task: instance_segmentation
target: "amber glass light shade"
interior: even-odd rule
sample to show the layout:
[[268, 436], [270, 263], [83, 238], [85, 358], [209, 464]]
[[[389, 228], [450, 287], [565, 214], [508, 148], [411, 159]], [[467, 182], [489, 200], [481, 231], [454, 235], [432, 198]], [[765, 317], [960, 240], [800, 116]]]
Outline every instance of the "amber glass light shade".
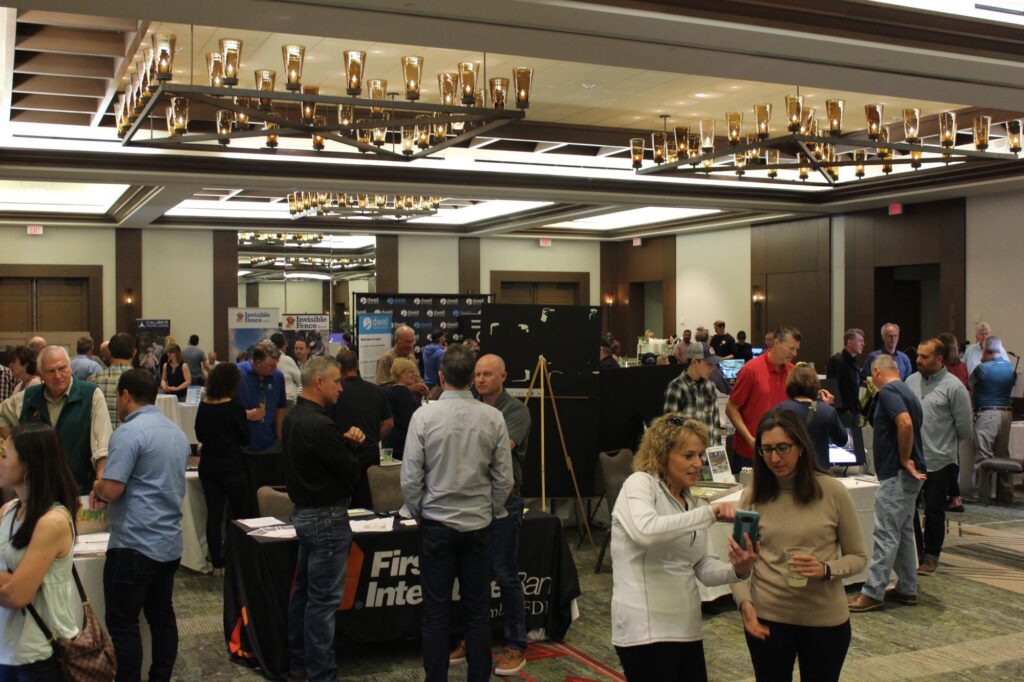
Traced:
[[144, 62], [149, 75], [147, 80], [149, 92], [154, 92], [158, 89], [159, 83], [156, 78], [156, 72], [154, 54], [154, 52], [151, 46], [144, 48]]
[[767, 165], [769, 166], [768, 177], [773, 179], [777, 177], [778, 173], [777, 169], [771, 167], [779, 165], [780, 155], [780, 150], [776, 148], [768, 148], [766, 154]]
[[371, 134], [369, 128], [359, 128], [356, 133], [356, 137], [358, 142], [365, 145], [370, 145], [370, 140]]
[[741, 141], [741, 131], [743, 120], [743, 116], [742, 112], [727, 112], [726, 115], [728, 141], [734, 145]]
[[920, 142], [920, 108], [905, 108], [902, 112], [905, 136], [905, 140], [909, 143], [915, 144]]
[[644, 145], [645, 143], [643, 138], [631, 138], [630, 143], [632, 166], [635, 169], [639, 169], [642, 167], [644, 155]]
[[714, 163], [714, 159], [710, 158], [706, 158], [701, 161], [701, 165], [704, 170], [709, 174], [712, 168]]
[[700, 144], [701, 150], [703, 154], [708, 154], [714, 152], [715, 140], [715, 123], [714, 119], [701, 119], [699, 124]]
[[815, 117], [816, 109], [813, 107], [808, 107], [803, 110], [803, 120], [802, 120], [799, 132], [805, 135], [816, 135], [817, 132], [815, 122], [816, 121]]
[[788, 131], [795, 133], [800, 132], [803, 119], [803, 97], [799, 95], [790, 95], [785, 97], [785, 101]]
[[520, 109], [525, 109], [529, 107], [529, 98], [532, 85], [533, 69], [528, 67], [515, 67], [513, 70], [513, 82], [515, 89], [516, 107]]
[[676, 135], [674, 131], [669, 131], [666, 133], [665, 146], [665, 157], [667, 163], [676, 163], [679, 159], [679, 155]]
[[[309, 126], [314, 124], [317, 110], [317, 102], [313, 99], [310, 99], [301, 101], [301, 122], [305, 125]], [[311, 97], [315, 97], [319, 95], [319, 87], [315, 86], [302, 86], [302, 94], [307, 95]]]
[[279, 126], [277, 123], [265, 122], [264, 125], [264, 129], [267, 133], [266, 138], [266, 147], [273, 149], [278, 146], [278, 131]]
[[354, 105], [347, 105], [341, 104], [337, 106], [337, 113], [339, 126], [346, 127], [351, 127], [355, 121], [355, 109]]
[[224, 84], [228, 86], [233, 86], [238, 84], [238, 80], [241, 63], [241, 54], [243, 43], [242, 41], [233, 39], [220, 39], [219, 46], [222, 55], [224, 79]]
[[454, 106], [456, 102], [456, 93], [458, 89], [458, 73], [439, 73], [437, 76], [439, 96], [442, 104], [446, 106]]
[[799, 180], [806, 181], [809, 177], [809, 171], [810, 171], [808, 159], [804, 154], [798, 154], [799, 172]]
[[491, 102], [494, 109], [499, 110], [504, 110], [509, 86], [509, 79], [505, 78], [497, 77], [489, 79]]
[[1022, 150], [1022, 121], [1019, 119], [1012, 119], [1007, 122], [1007, 142], [1009, 151], [1016, 154]]
[[129, 124], [134, 122], [137, 118], [137, 113], [135, 99], [135, 95], [132, 89], [130, 80], [125, 86], [124, 91], [125, 104], [124, 105], [124, 113], [125, 119]]
[[[445, 122], [436, 122], [432, 124], [432, 135], [435, 139], [435, 142], [441, 142], [447, 137], [448, 131], [448, 124]], [[439, 112], [434, 112], [434, 118], [439, 117], [443, 114]]]
[[841, 99], [828, 99], [826, 102], [826, 113], [828, 121], [829, 134], [835, 136], [841, 135], [842, 131], [844, 110], [845, 108], [845, 100]]
[[418, 100], [420, 97], [420, 93], [422, 82], [422, 73], [424, 61], [423, 57], [419, 56], [405, 56], [401, 58], [401, 62], [405, 91], [405, 98], [408, 100]]
[[699, 131], [693, 131], [691, 127], [688, 145], [687, 154], [689, 158], [694, 159], [698, 158], [701, 154], [700, 146], [701, 138]]
[[943, 112], [939, 114], [940, 142], [941, 146], [945, 148], [952, 148], [955, 146], [957, 131], [957, 121], [955, 112]]
[[[753, 161], [758, 161], [761, 157], [761, 149], [758, 147], [752, 147], [746, 151], [746, 154], [749, 159]], [[758, 138], [756, 134], [752, 133], [747, 135], [747, 144], [751, 145], [756, 143]]]
[[[388, 81], [385, 79], [371, 79], [367, 81], [368, 93], [368, 98], [376, 100], [385, 100], [387, 96], [387, 91]], [[382, 106], [370, 106], [371, 115], [378, 115], [383, 113], [384, 109]]]
[[128, 127], [124, 112], [124, 94], [119, 94], [116, 103], [114, 110], [115, 116], [115, 124], [118, 137], [121, 138], [127, 133]]
[[223, 87], [223, 66], [222, 55], [218, 52], [210, 52], [206, 54], [207, 68], [209, 79], [210, 87]]
[[314, 117], [313, 123], [314, 125], [314, 130], [311, 136], [313, 149], [317, 151], [322, 151], [325, 145], [323, 131], [322, 129], [326, 126], [326, 116], [319, 115]]
[[473, 62], [463, 62], [458, 64], [458, 69], [460, 86], [460, 90], [462, 94], [462, 103], [466, 105], [474, 105], [475, 101], [475, 96], [480, 68], [480, 64]]
[[768, 139], [770, 132], [771, 104], [757, 104], [753, 106], [755, 117], [756, 134], [758, 139]]
[[[879, 142], [888, 143], [890, 139], [890, 130], [888, 126], [882, 126], [879, 131], [878, 140]], [[892, 150], [885, 147], [880, 147], [875, 150], [880, 159], [892, 158]]]
[[417, 146], [421, 149], [427, 149], [430, 145], [430, 134], [431, 128], [430, 117], [421, 115], [416, 117], [417, 122]]
[[403, 155], [409, 156], [413, 155], [417, 135], [415, 126], [403, 126], [401, 129], [401, 150]]
[[882, 119], [884, 111], [884, 105], [880, 104], [868, 104], [864, 106], [868, 139], [875, 140], [879, 139], [880, 131], [882, 124]]
[[977, 150], [982, 151], [986, 150], [989, 145], [989, 137], [991, 125], [991, 116], [987, 115], [979, 115], [975, 117], [973, 126], [974, 136], [974, 143]]
[[665, 158], [666, 152], [665, 148], [666, 140], [666, 133], [661, 131], [652, 133], [652, 149], [653, 159], [656, 164], [661, 164], [665, 162]]
[[188, 128], [190, 116], [188, 98], [182, 97], [172, 97], [170, 111], [172, 112], [173, 130], [175, 135], [180, 135], [188, 132]]
[[362, 51], [344, 51], [343, 55], [346, 77], [346, 93], [350, 96], [357, 96], [361, 94], [361, 87], [364, 69], [366, 61], [366, 52]]
[[736, 170], [736, 174], [741, 177], [745, 172], [747, 157], [745, 153], [742, 152], [734, 154], [734, 166]]
[[[372, 129], [371, 136], [372, 144], [378, 147], [385, 145], [388, 129], [386, 125], [382, 126], [377, 126]], [[380, 116], [378, 120], [382, 120], [386, 121], [389, 117], [389, 112], [383, 112], [377, 116]]]
[[176, 136], [174, 128], [174, 116], [173, 107], [169, 105], [166, 108], [165, 117], [167, 126], [167, 130], [168, 134], [172, 137]]
[[854, 149], [854, 161], [856, 162], [855, 169], [855, 175], [858, 179], [865, 177], [865, 162], [867, 157], [867, 153], [865, 149]]
[[176, 37], [174, 34], [164, 33], [154, 33], [151, 38], [154, 62], [153, 75], [157, 81], [166, 81], [172, 79], [173, 67], [173, 62], [175, 53]]
[[[251, 118], [247, 112], [237, 111], [235, 113], [235, 123], [239, 129], [243, 129], [247, 127]], [[251, 100], [247, 97], [234, 97], [234, 103], [239, 106], [247, 108], [251, 107]]]
[[919, 150], [913, 150], [910, 152], [911, 160], [911, 166], [913, 169], [917, 169], [921, 168], [922, 163], [922, 159], [923, 153]]
[[218, 135], [220, 135], [219, 142], [224, 145], [230, 144], [229, 134], [231, 134], [234, 120], [234, 113], [227, 110], [218, 110], [216, 117], [216, 126]]
[[145, 59], [138, 61], [136, 68], [137, 71], [140, 75], [140, 80], [139, 85], [140, 91], [139, 95], [142, 100], [147, 100], [151, 97], [152, 93], [149, 87], [151, 76], [151, 71]]
[[[276, 77], [276, 72], [272, 70], [264, 70], [255, 70], [255, 83], [257, 91], [266, 92], [273, 92], [275, 87]], [[258, 108], [262, 111], [269, 111], [274, 107], [270, 98], [259, 98]]]
[[301, 82], [305, 53], [305, 47], [302, 45], [292, 44], [282, 45], [282, 59], [284, 68], [286, 89], [290, 91], [297, 91], [301, 89]]
[[675, 127], [675, 137], [679, 156], [689, 156], [690, 130], [688, 126]]

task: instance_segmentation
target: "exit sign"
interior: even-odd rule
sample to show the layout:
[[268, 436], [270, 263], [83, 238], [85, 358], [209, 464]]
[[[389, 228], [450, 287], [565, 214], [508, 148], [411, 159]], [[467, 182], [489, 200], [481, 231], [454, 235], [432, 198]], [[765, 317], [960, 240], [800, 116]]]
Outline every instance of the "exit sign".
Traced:
[[641, 246], [642, 244], [642, 238], [638, 237], [634, 237], [632, 240], [632, 244], [634, 247]]
[[29, 235], [43, 235], [44, 230], [42, 225], [28, 225], [26, 232]]
[[551, 247], [553, 241], [549, 238], [540, 238], [539, 241], [539, 246], [542, 247]]
[[903, 214], [903, 203], [891, 203], [888, 207], [888, 216], [898, 216]]

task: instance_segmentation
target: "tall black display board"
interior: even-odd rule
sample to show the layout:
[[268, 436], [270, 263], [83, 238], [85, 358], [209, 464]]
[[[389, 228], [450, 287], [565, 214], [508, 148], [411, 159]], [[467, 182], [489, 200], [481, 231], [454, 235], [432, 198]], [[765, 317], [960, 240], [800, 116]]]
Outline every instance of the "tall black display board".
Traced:
[[404, 324], [414, 329], [417, 335], [416, 348], [417, 353], [430, 342], [430, 336], [433, 331], [439, 329], [446, 332], [449, 342], [461, 342], [473, 327], [462, 321], [464, 317], [471, 318], [481, 316], [481, 306], [490, 299], [490, 295], [353, 293], [353, 309], [357, 315], [375, 313], [391, 313], [393, 329]]
[[[506, 391], [518, 398], [524, 397], [541, 355], [546, 358], [568, 451], [583, 496], [591, 496], [598, 449], [598, 348], [602, 327], [601, 310], [595, 306], [550, 306], [488, 303], [482, 306], [480, 339], [481, 353], [495, 353], [503, 358], [507, 370]], [[545, 423], [547, 494], [553, 497], [575, 497], [575, 491], [563, 458], [558, 432], [550, 404], [545, 401]], [[536, 390], [528, 405], [533, 420], [524, 476], [523, 493], [530, 497], [540, 497], [540, 400]]]

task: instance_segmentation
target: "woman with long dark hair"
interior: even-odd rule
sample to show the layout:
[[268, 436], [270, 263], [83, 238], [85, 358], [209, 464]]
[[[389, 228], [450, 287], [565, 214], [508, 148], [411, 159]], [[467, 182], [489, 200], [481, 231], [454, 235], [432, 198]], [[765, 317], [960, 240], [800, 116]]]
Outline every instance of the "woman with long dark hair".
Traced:
[[191, 384], [191, 375], [188, 365], [184, 363], [181, 348], [177, 345], [168, 346], [165, 356], [168, 362], [163, 365], [160, 388], [167, 393], [175, 394], [180, 401], [186, 397], [188, 388]]
[[206, 395], [198, 408], [195, 426], [197, 437], [201, 444], [198, 472], [207, 506], [206, 534], [210, 558], [216, 575], [223, 571], [222, 538], [221, 526], [226, 502], [230, 505], [230, 519], [243, 518], [249, 516], [249, 510], [242, 456], [243, 447], [249, 444], [249, 434], [244, 407], [233, 397], [242, 376], [234, 363], [220, 363], [210, 372], [206, 387]]
[[756, 433], [753, 483], [742, 495], [739, 507], [760, 513], [760, 558], [755, 562], [750, 580], [732, 585], [733, 596], [740, 609], [756, 680], [791, 680], [795, 661], [799, 660], [801, 679], [820, 681], [838, 680], [851, 638], [848, 607], [842, 579], [860, 572], [868, 561], [858, 518], [851, 496], [843, 483], [820, 470], [815, 462], [814, 446], [802, 419], [794, 413], [780, 408], [768, 411], [759, 422]]
[[0, 576], [0, 636], [4, 645], [0, 647], [0, 680], [57, 681], [59, 673], [52, 645], [34, 620], [24, 612], [30, 603], [56, 637], [70, 639], [78, 635], [82, 618], [81, 604], [72, 573], [75, 529], [74, 514], [77, 508], [78, 488], [67, 465], [64, 450], [54, 429], [43, 423], [26, 423], [16, 427], [0, 452], [0, 486], [13, 487], [18, 497], [0, 508], [0, 557], [4, 562]]

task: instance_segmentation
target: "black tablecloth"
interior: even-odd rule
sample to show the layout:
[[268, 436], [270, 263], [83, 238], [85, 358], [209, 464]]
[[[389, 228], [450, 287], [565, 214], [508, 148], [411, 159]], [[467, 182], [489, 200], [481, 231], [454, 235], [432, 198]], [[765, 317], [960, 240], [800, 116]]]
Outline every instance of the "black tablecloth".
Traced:
[[[283, 678], [287, 673], [287, 606], [294, 575], [298, 549], [298, 540], [280, 540], [247, 535], [247, 529], [235, 522], [228, 527], [225, 574], [224, 613], [225, 636], [232, 661], [260, 669], [266, 677]], [[420, 591], [418, 566], [419, 528], [396, 524], [396, 530], [389, 533], [355, 533], [348, 560], [345, 592], [337, 615], [337, 638], [357, 643], [378, 642], [419, 637], [421, 624]], [[527, 631], [543, 628], [548, 638], [561, 641], [571, 624], [571, 603], [580, 593], [577, 572], [557, 517], [533, 510], [526, 515], [520, 539], [519, 560], [524, 586]], [[492, 598], [492, 614], [500, 614], [500, 598]]]

